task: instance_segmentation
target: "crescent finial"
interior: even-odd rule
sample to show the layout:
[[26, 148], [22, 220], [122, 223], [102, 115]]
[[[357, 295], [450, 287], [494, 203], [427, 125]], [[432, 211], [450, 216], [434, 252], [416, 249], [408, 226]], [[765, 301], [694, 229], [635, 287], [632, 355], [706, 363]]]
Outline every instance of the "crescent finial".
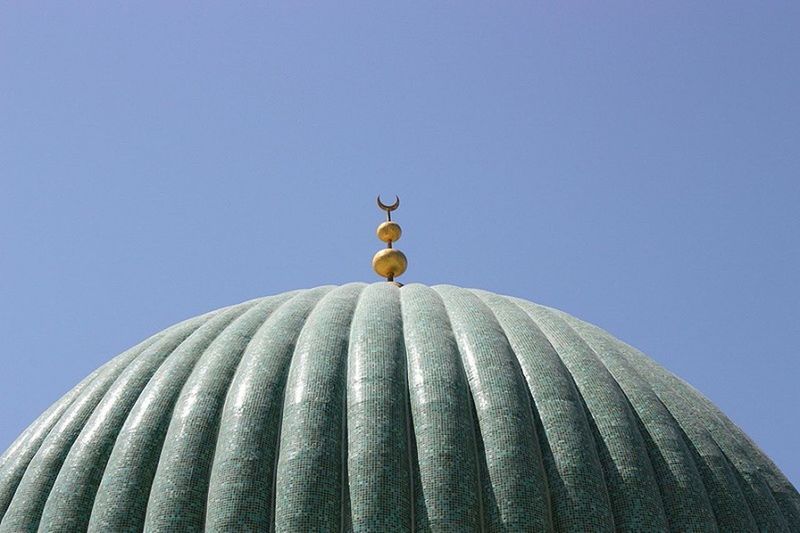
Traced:
[[377, 197], [377, 204], [380, 209], [384, 210], [388, 213], [397, 209], [400, 203], [399, 196], [396, 195], [396, 199], [394, 203], [390, 205], [385, 204], [381, 201], [380, 194]]
[[407, 260], [402, 251], [393, 248], [393, 243], [399, 239], [401, 235], [401, 228], [397, 223], [392, 221], [392, 211], [396, 210], [399, 206], [400, 202], [399, 196], [396, 195], [394, 204], [388, 205], [384, 204], [378, 194], [377, 199], [377, 206], [386, 212], [387, 220], [379, 225], [376, 231], [378, 238], [386, 243], [387, 247], [374, 255], [372, 262], [373, 268], [377, 274], [387, 279], [387, 281], [393, 283], [399, 287], [401, 284], [395, 282], [395, 277], [403, 274], [407, 267]]

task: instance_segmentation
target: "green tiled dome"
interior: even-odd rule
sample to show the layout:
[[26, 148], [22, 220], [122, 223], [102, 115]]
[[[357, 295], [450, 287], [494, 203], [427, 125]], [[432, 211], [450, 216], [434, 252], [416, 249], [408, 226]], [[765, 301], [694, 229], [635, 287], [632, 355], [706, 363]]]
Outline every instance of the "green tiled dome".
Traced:
[[148, 339], [102, 366], [41, 415], [0, 458], [0, 531], [200, 531], [298, 531], [611, 531], [800, 531], [800, 495], [761, 450], [701, 394], [645, 356], [601, 330], [564, 313], [518, 299], [457, 287], [379, 284], [313, 288], [254, 300], [182, 322]]

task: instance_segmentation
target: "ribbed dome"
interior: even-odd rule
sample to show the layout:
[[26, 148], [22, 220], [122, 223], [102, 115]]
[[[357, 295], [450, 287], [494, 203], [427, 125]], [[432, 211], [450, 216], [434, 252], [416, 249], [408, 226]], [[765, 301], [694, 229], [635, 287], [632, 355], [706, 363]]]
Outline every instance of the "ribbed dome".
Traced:
[[454, 287], [380, 284], [314, 288], [250, 301], [182, 322], [150, 338], [103, 365], [41, 415], [0, 458], [0, 531], [170, 531], [227, 530], [328, 531], [453, 530], [528, 531], [707, 531], [800, 531], [800, 496], [770, 460], [701, 394], [642, 354], [594, 326], [559, 311], [514, 298]]

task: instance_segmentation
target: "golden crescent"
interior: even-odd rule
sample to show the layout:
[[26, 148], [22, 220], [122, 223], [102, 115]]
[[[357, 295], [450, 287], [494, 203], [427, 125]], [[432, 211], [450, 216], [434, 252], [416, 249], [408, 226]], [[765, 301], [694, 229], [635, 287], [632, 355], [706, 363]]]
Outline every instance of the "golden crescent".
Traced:
[[377, 198], [377, 203], [379, 207], [380, 208], [388, 212], [390, 212], [397, 209], [398, 208], [400, 203], [399, 196], [396, 195], [396, 200], [393, 204], [389, 205], [387, 205], [383, 204], [381, 200], [379, 194]]

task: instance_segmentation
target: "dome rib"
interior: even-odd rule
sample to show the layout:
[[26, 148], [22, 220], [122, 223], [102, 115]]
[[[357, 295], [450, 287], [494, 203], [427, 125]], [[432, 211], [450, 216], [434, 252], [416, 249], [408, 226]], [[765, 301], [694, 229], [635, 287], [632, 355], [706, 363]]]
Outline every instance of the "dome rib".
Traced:
[[[733, 504], [729, 501], [724, 505], [740, 507], [742, 512], [748, 515], [747, 522], [737, 523], [731, 521], [731, 509], [721, 506], [715, 506], [715, 515], [723, 516], [723, 520], [719, 521], [721, 529], [732, 527], [742, 528], [747, 527], [747, 523], [756, 523], [745, 493], [736, 479], [738, 475], [737, 469], [729, 460], [716, 439], [703, 421], [698, 424], [686, 423], [686, 431], [682, 430], [681, 420], [700, 420], [697, 411], [692, 408], [685, 410], [674, 410], [682, 403], [672, 401], [682, 394], [679, 390], [669, 385], [661, 391], [657, 385], [658, 381], [648, 374], [650, 386], [671, 414], [687, 446], [698, 445], [700, 454], [712, 460], [713, 464], [721, 466], [717, 473], [717, 479], [721, 474], [726, 481], [724, 485], [717, 484], [717, 491], [725, 494], [727, 498], [734, 497]], [[645, 370], [636, 369], [637, 363], [636, 358], [632, 358], [623, 344], [609, 337], [608, 342], [618, 349], [621, 357], [625, 357], [641, 375]], [[594, 330], [591, 326], [565, 315], [565, 319], [588, 331]], [[706, 464], [705, 460], [695, 457], [695, 465]], [[685, 390], [689, 387], [684, 383], [680, 388]], [[601, 335], [600, 330], [596, 329], [597, 335]]]
[[105, 470], [90, 517], [89, 531], [119, 531], [140, 530], [144, 522], [148, 498], [173, 411], [180, 393], [198, 361], [230, 324], [253, 306], [256, 302], [248, 302], [221, 311], [202, 325], [178, 347], [156, 372], [139, 397], [118, 436]]
[[342, 487], [344, 492], [349, 492], [349, 521], [345, 520], [346, 527], [355, 530], [405, 531], [413, 527], [414, 481], [410, 464], [413, 454], [408, 433], [407, 409], [406, 358], [400, 297], [400, 289], [391, 284], [378, 284], [365, 287], [359, 296], [352, 318], [346, 368], [346, 408], [347, 484]]
[[540, 420], [540, 439], [544, 465], [548, 476], [554, 525], [559, 531], [614, 531], [614, 520], [603, 471], [598, 454], [596, 440], [587, 420], [588, 414], [572, 377], [554, 347], [529, 315], [516, 303], [504, 297], [483, 291], [474, 291], [492, 310], [514, 351], [526, 380], [529, 397], [535, 417]]
[[339, 287], [326, 286], [253, 300], [184, 321], [153, 336], [103, 365], [45, 411], [0, 458], [0, 533], [41, 530], [62, 531], [281, 530], [371, 530], [658, 531], [800, 531], [800, 494], [755, 444], [705, 397], [638, 351], [592, 325], [557, 310], [484, 291], [454, 287], [355, 283]]
[[416, 434], [412, 417], [411, 404], [411, 397], [409, 379], [409, 362], [405, 336], [405, 326], [402, 308], [403, 303], [398, 290], [398, 304], [401, 328], [399, 341], [402, 348], [402, 369], [401, 380], [403, 385], [401, 393], [404, 399], [403, 412], [407, 457], [406, 465], [408, 472], [410, 503], [410, 522], [409, 526], [412, 531], [419, 530], [417, 516], [419, 512], [417, 504], [419, 495], [421, 491], [419, 472], [419, 463], [418, 450], [416, 444]]
[[41, 519], [41, 513], [62, 465], [85, 423], [108, 389], [133, 359], [164, 335], [162, 333], [121, 354], [104, 366], [101, 370], [74, 399], [45, 438], [28, 465], [14, 493], [13, 498], [0, 523], [0, 531], [21, 531], [36, 530]]
[[400, 292], [403, 331], [407, 361], [409, 394], [413, 438], [416, 451], [415, 476], [415, 527], [421, 531], [450, 528], [470, 531], [478, 529], [482, 523], [479, 471], [470, 391], [457, 345], [442, 298], [433, 289], [419, 285], [406, 285]]
[[[690, 386], [654, 363], [650, 364], [648, 359], [636, 350], [621, 342], [608, 336], [611, 343], [623, 354], [629, 354], [629, 359], [646, 368], [653, 388], [667, 407], [676, 414], [675, 419], [679, 427], [687, 426], [687, 441], [705, 443], [704, 451], [714, 461], [706, 460], [706, 464], [720, 464], [726, 473], [726, 483], [717, 489], [723, 497], [729, 497], [732, 492], [741, 494], [743, 500], [723, 505], [717, 513], [721, 529], [728, 527], [722, 523], [730, 520], [734, 510], [732, 506], [743, 506], [758, 527], [776, 530], [789, 528], [785, 512], [779, 508], [771, 490], [760, 476], [746, 473], [754, 471], [753, 464], [770, 463], [739, 429]], [[583, 323], [585, 329], [603, 332], [599, 328]], [[774, 467], [770, 469], [773, 473], [778, 472]], [[579, 322], [572, 317], [570, 321]], [[695, 419], [700, 422], [692, 424]]]
[[27, 429], [18, 437], [0, 459], [0, 517], [4, 515], [30, 462], [54, 427], [77, 397], [110, 363], [107, 363], [93, 372], [51, 406]]
[[[613, 340], [625, 353], [630, 353], [656, 376], [664, 379], [670, 388], [692, 411], [701, 413], [722, 441], [719, 445], [723, 452], [729, 439], [736, 443], [736, 447], [745, 459], [745, 463], [750, 463], [749, 470], [756, 472], [764, 478], [788, 525], [800, 524], [800, 501], [797, 497], [797, 491], [774, 464], [747, 435], [706, 398], [687, 383], [650, 360], [645, 355], [621, 341]], [[660, 380], [654, 380], [654, 386], [659, 384]]]
[[655, 393], [633, 368], [625, 357], [616, 352], [604, 336], [595, 335], [592, 331], [581, 328], [580, 324], [558, 314], [567, 327], [582, 339], [617, 382], [635, 418], [653, 469], [670, 529], [674, 531], [717, 531], [717, 524], [704, 485], [681, 434], [676, 430], [674, 419]]
[[540, 306], [520, 303], [554, 347], [573, 377], [581, 397], [586, 406], [588, 420], [595, 433], [595, 438], [614, 514], [615, 527], [625, 530], [656, 531], [667, 529], [667, 523], [650, 459], [644, 448], [644, 443], [626, 399], [614, 378], [583, 340]]
[[343, 424], [346, 419], [342, 407], [344, 403], [344, 384], [350, 325], [357, 298], [363, 289], [364, 284], [350, 284], [332, 290], [319, 301], [310, 314], [299, 336], [288, 374], [279, 451], [275, 497], [275, 531], [307, 531], [338, 530], [342, 523], [343, 455], [346, 449], [346, 441], [343, 437]]
[[[739, 491], [744, 498], [743, 505], [743, 511], [749, 514], [759, 530], [785, 530], [788, 526], [782, 515], [778, 510], [772, 495], [762, 480], [756, 476], [746, 481], [745, 477], [749, 477], [747, 473], [750, 467], [747, 461], [736, 464], [731, 459], [717, 440], [712, 434], [710, 437], [716, 447], [721, 457], [721, 463], [725, 465], [729, 479], [734, 479], [740, 490]], [[579, 329], [583, 323], [588, 331], [602, 331], [558, 311], [551, 311], [562, 317], [566, 322], [575, 324]], [[750, 524], [739, 523], [734, 527], [743, 528]], [[624, 386], [618, 375], [614, 377]], [[732, 489], [729, 483], [726, 487], [728, 492]], [[729, 520], [729, 515], [725, 512], [726, 520]], [[610, 338], [606, 333], [603, 338]]]
[[220, 424], [219, 437], [210, 476], [206, 527], [211, 531], [269, 529], [274, 515], [276, 473], [287, 375], [298, 337], [309, 315], [322, 297], [330, 291], [332, 287], [321, 287], [299, 293], [276, 309], [256, 332], [240, 362], [226, 397]]
[[40, 527], [46, 531], [78, 531], [86, 528], [98, 486], [113, 446], [124, 422], [142, 390], [163, 361], [200, 326], [205, 319], [187, 321], [170, 331], [131, 360], [104, 394], [101, 400], [93, 410], [60, 468], [43, 510]]
[[466, 372], [477, 416], [480, 450], [479, 459], [483, 465], [482, 478], [485, 518], [488, 529], [505, 528], [518, 531], [530, 526], [534, 530], [547, 530], [552, 528], [548, 489], [526, 386], [519, 364], [502, 330], [489, 309], [471, 291], [449, 286], [437, 286], [433, 288], [442, 298], [446, 308]]
[[145, 529], [153, 531], [168, 530], [200, 531], [204, 524], [209, 477], [216, 444], [220, 416], [229, 385], [242, 355], [256, 331], [273, 312], [293, 295], [289, 294], [259, 301], [241, 315], [218, 335], [196, 364], [182, 390], [174, 408], [161, 453], [149, 497], [145, 518]]

